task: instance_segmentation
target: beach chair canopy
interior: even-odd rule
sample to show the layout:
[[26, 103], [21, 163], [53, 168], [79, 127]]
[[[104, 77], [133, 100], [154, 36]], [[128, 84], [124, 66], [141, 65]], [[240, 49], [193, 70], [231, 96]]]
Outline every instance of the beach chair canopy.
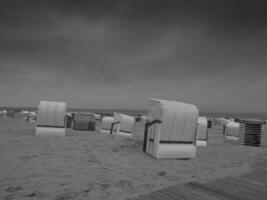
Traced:
[[149, 99], [149, 108], [145, 131], [144, 136], [143, 151], [147, 153], [156, 158], [194, 158], [196, 154], [196, 137], [198, 113], [198, 109], [193, 105], [180, 102], [171, 101], [155, 99]]
[[94, 114], [95, 120], [100, 120], [101, 119], [101, 115], [96, 113]]
[[68, 112], [67, 114], [66, 112], [66, 116], [72, 117], [72, 114]]
[[102, 129], [106, 130], [110, 130], [112, 125], [112, 123], [114, 123], [116, 121], [114, 117], [108, 116], [106, 116], [102, 118]]
[[75, 120], [80, 121], [95, 121], [95, 115], [92, 113], [88, 113], [80, 112], [82, 113], [75, 114], [74, 120], [77, 121]]
[[223, 118], [216, 118], [215, 120], [214, 118], [214, 123], [215, 125], [219, 125], [223, 126], [228, 123], [231, 122], [229, 119]]
[[193, 105], [180, 102], [164, 100], [154, 99], [149, 99], [149, 110], [148, 117], [150, 121], [158, 119], [162, 122], [159, 126], [159, 131], [156, 132], [159, 141], [174, 141], [184, 143], [194, 143], [195, 145], [196, 139], [196, 132], [198, 115], [198, 111], [197, 107]]
[[64, 102], [43, 101], [42, 101], [39, 104], [38, 109], [37, 126], [42, 127], [60, 127], [64, 128], [65, 126], [65, 117], [67, 108], [67, 104]]
[[27, 111], [21, 111], [22, 114], [25, 115], [29, 114], [31, 112]]

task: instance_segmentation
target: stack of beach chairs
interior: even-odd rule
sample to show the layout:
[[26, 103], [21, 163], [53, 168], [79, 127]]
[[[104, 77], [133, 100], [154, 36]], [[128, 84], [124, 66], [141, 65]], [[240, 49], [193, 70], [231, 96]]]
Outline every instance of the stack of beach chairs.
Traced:
[[261, 144], [262, 127], [264, 123], [264, 121], [260, 120], [240, 120], [239, 134], [238, 137], [238, 143], [243, 145], [256, 146], [260, 146]]

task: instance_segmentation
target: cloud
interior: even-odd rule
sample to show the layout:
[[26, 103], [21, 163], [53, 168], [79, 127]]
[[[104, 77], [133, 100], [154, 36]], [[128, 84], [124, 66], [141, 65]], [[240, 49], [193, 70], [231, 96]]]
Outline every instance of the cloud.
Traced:
[[[44, 98], [55, 99], [62, 99], [70, 102], [73, 107], [126, 107], [146, 107], [146, 97], [164, 98], [189, 102], [196, 104], [205, 110], [234, 110], [241, 111], [246, 109], [262, 111], [260, 106], [267, 96], [261, 93], [265, 86], [267, 40], [265, 36], [267, 32], [265, 7], [265, 1], [222, 1], [218, 2], [210, 1], [127, 1], [37, 1], [3, 1], [0, 7], [0, 43], [0, 92], [5, 96], [1, 99], [3, 105], [32, 105]], [[251, 106], [252, 101], [257, 102], [258, 106]]]

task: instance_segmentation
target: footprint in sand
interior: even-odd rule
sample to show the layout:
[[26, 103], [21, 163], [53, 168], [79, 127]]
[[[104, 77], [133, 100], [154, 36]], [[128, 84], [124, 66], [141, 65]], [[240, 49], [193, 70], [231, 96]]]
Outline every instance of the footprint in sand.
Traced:
[[83, 153], [88, 153], [92, 150], [89, 149], [85, 149]]
[[103, 190], [104, 189], [107, 189], [112, 186], [109, 184], [100, 184]]
[[8, 194], [4, 196], [4, 200], [10, 200], [14, 198], [14, 193], [9, 193], [11, 194]]
[[10, 186], [4, 190], [9, 193], [10, 193], [18, 191], [24, 189], [20, 186]]
[[97, 163], [98, 162], [96, 158], [94, 157], [90, 158], [88, 160], [89, 163]]
[[21, 156], [20, 159], [23, 160], [31, 159], [33, 157], [29, 156]]
[[132, 182], [127, 180], [121, 180], [123, 181], [118, 181], [120, 182], [113, 184], [116, 186], [124, 190], [126, 189], [126, 190], [130, 192], [134, 192], [134, 188]]
[[92, 189], [87, 189], [83, 191], [85, 193], [89, 193], [91, 190]]
[[67, 189], [65, 189], [65, 193], [64, 191], [61, 195], [55, 197], [55, 200], [60, 200], [75, 199], [79, 194], [79, 193], [75, 191], [70, 191]]
[[30, 198], [38, 197], [42, 197], [46, 196], [42, 193], [38, 191], [34, 191], [26, 195], [23, 196], [26, 197], [32, 197]]
[[115, 148], [112, 148], [111, 151], [116, 153], [119, 152], [119, 149]]
[[164, 176], [168, 173], [165, 171], [161, 171], [156, 174], [159, 176]]
[[4, 196], [4, 200], [10, 200], [14, 198], [15, 193], [21, 190], [22, 190], [24, 189], [20, 186], [10, 186], [5, 189], [6, 194], [7, 192], [8, 194]]

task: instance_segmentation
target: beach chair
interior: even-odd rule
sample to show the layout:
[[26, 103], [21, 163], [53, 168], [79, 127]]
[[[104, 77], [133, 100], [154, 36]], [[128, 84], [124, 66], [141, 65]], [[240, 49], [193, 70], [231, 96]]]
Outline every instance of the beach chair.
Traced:
[[72, 128], [73, 119], [72, 118], [72, 114], [71, 113], [67, 113], [66, 116], [66, 128]]
[[148, 121], [146, 122], [143, 145], [143, 151], [152, 156], [156, 158], [178, 158], [183, 159], [194, 158], [196, 154], [196, 139], [197, 129], [198, 111], [197, 107], [193, 105], [180, 102], [163, 100], [155, 99], [149, 99], [149, 104]]
[[111, 127], [112, 129], [112, 125], [115, 121], [115, 118], [111, 116], [104, 116], [102, 119], [102, 127], [100, 131], [101, 133], [105, 133], [110, 134], [112, 133]]
[[211, 129], [212, 128], [212, 124], [213, 122], [211, 118], [208, 118], [208, 129]]
[[262, 127], [266, 121], [254, 119], [242, 119], [241, 121], [240, 119], [240, 124], [238, 136], [238, 143], [243, 144], [241, 145], [255, 146], [259, 146], [261, 145]]
[[75, 115], [73, 121], [73, 129], [76, 130], [93, 131], [95, 130], [95, 115], [92, 113], [86, 113], [82, 112]]
[[38, 114], [36, 124], [35, 135], [51, 135], [64, 136], [65, 134], [65, 125], [66, 120], [65, 115], [66, 117], [67, 104], [64, 102], [43, 101], [42, 101], [39, 103], [38, 110]]
[[135, 123], [135, 118], [131, 116], [115, 112], [114, 111], [113, 117], [114, 115], [115, 122], [113, 122], [112, 126], [112, 130], [111, 134], [114, 135], [129, 137], [132, 137], [133, 129], [133, 127]]
[[239, 126], [240, 126], [238, 122], [229, 122], [225, 124], [224, 127], [225, 127], [224, 130], [225, 139], [227, 140], [234, 141], [238, 141], [239, 130]]
[[201, 146], [205, 147], [207, 146], [208, 134], [208, 121], [206, 117], [200, 116], [199, 118], [198, 116], [197, 129], [197, 140], [196, 144], [197, 146]]

